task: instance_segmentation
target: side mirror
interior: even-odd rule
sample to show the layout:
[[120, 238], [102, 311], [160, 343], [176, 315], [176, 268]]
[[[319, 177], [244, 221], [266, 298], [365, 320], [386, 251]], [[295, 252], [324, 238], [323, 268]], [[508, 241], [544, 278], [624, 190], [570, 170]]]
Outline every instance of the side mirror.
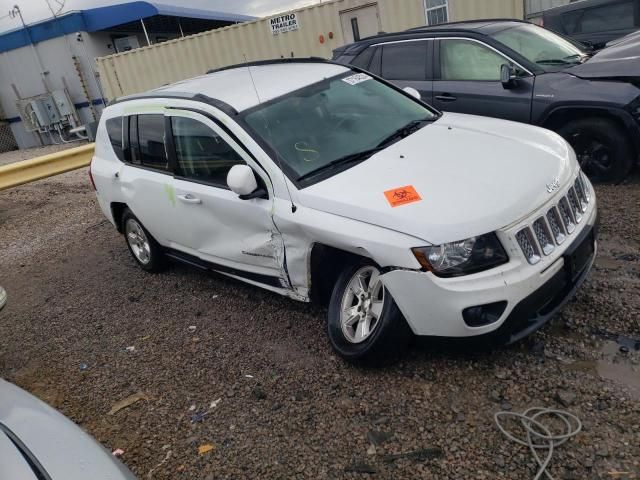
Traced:
[[404, 90], [403, 91], [416, 98], [419, 100], [421, 100], [421, 96], [420, 92], [416, 89], [412, 87], [406, 87], [402, 89]]
[[581, 43], [588, 52], [594, 52], [595, 50], [595, 45], [590, 41], [582, 41], [578, 43]]
[[253, 170], [247, 165], [234, 165], [229, 171], [227, 177], [227, 184], [233, 192], [239, 195], [240, 199], [245, 200], [256, 198], [268, 198], [268, 192], [263, 188], [258, 188], [258, 184]]
[[501, 67], [500, 77], [503, 88], [508, 89], [515, 88], [518, 84], [518, 79], [515, 68], [513, 66], [506, 64], [502, 64]]

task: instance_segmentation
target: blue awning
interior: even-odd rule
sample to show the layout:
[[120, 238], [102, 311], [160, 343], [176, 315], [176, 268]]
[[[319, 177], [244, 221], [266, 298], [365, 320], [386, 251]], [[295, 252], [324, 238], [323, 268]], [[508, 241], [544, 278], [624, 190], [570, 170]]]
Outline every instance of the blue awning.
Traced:
[[71, 12], [54, 18], [29, 25], [25, 28], [16, 29], [0, 34], [0, 53], [8, 51], [25, 46], [32, 42], [36, 43], [80, 31], [92, 32], [106, 29], [131, 22], [159, 15], [185, 18], [189, 18], [227, 22], [243, 22], [252, 20], [256, 18], [244, 15], [178, 6], [171, 6], [153, 2], [140, 1], [126, 3]]

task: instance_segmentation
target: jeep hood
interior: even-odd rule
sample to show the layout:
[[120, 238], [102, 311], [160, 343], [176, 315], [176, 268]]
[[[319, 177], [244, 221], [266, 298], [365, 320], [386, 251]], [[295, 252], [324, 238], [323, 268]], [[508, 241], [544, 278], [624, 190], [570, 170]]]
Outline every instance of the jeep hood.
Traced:
[[599, 52], [586, 62], [580, 65], [564, 70], [566, 72], [585, 79], [598, 78], [615, 78], [636, 79], [640, 82], [640, 35], [636, 32], [615, 42], [611, 46], [604, 49]]
[[[306, 207], [350, 218], [408, 234], [433, 244], [455, 241], [497, 230], [522, 218], [552, 198], [546, 187], [557, 179], [563, 187], [578, 168], [574, 153], [561, 137], [547, 130], [518, 123], [477, 116], [445, 113], [443, 117], [356, 166], [298, 192], [299, 202]], [[403, 187], [413, 187], [420, 197], [418, 201], [402, 204], [402, 198], [411, 189]], [[392, 205], [385, 192], [389, 192], [390, 200], [398, 205]]]

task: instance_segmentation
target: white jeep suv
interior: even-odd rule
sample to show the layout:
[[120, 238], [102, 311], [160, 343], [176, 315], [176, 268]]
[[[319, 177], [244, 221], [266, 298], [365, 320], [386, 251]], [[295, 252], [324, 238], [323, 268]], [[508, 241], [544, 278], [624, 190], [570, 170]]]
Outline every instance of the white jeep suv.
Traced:
[[91, 171], [101, 210], [123, 235], [134, 258], [144, 270], [156, 271], [168, 256], [303, 301], [328, 301], [328, 334], [333, 347], [345, 360], [376, 363], [402, 351], [412, 335], [455, 337], [484, 336], [509, 344], [537, 329], [569, 299], [588, 274], [595, 257], [597, 208], [593, 188], [580, 170], [573, 151], [560, 136], [541, 128], [489, 118], [438, 112], [416, 97], [416, 91], [404, 91], [359, 69], [316, 59], [287, 59], [233, 66], [143, 94], [122, 98], [104, 110], [99, 126]]

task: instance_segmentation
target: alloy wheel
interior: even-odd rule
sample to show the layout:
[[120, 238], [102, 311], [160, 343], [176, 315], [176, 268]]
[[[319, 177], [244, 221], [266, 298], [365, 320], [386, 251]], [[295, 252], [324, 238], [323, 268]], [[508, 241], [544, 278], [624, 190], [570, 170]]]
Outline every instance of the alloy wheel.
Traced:
[[373, 266], [366, 266], [355, 272], [347, 285], [341, 302], [340, 321], [344, 337], [351, 343], [361, 343], [368, 339], [375, 330], [380, 322], [385, 300], [385, 290], [380, 278], [380, 271]]
[[151, 247], [148, 239], [141, 225], [133, 218], [129, 218], [126, 222], [125, 227], [125, 233], [127, 241], [134, 255], [139, 262], [145, 265], [151, 261]]
[[609, 145], [595, 136], [588, 136], [584, 133], [578, 133], [573, 136], [572, 143], [579, 163], [584, 172], [590, 177], [595, 179], [607, 177], [613, 167], [613, 156]]

